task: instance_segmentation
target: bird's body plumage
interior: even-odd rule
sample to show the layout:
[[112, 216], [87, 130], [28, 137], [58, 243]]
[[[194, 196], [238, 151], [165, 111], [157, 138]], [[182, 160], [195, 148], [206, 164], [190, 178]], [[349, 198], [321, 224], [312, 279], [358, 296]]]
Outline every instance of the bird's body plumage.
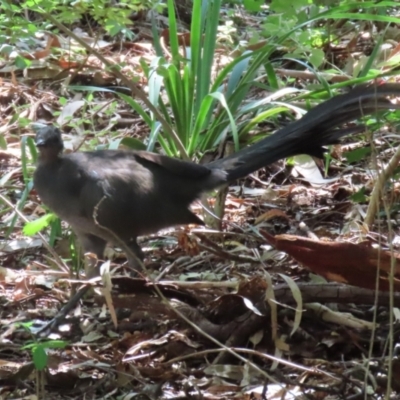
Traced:
[[153, 153], [116, 150], [106, 150], [91, 152], [79, 152], [65, 155], [61, 154], [63, 147], [60, 130], [51, 126], [43, 128], [37, 132], [36, 142], [40, 152], [39, 162], [34, 177], [34, 184], [43, 202], [58, 215], [70, 224], [82, 242], [86, 251], [95, 252], [100, 259], [107, 242], [122, 243], [141, 258], [142, 253], [136, 242], [138, 236], [149, 234], [170, 226], [203, 222], [189, 210], [189, 205], [203, 193], [242, 177], [264, 166], [283, 158], [304, 153], [316, 156], [322, 156], [324, 145], [335, 143], [343, 136], [364, 130], [364, 126], [352, 125], [344, 129], [338, 129], [342, 124], [372, 113], [377, 110], [395, 108], [384, 96], [393, 94], [400, 95], [400, 85], [388, 84], [383, 86], [357, 88], [343, 95], [334, 97], [316, 107], [299, 120], [292, 123], [270, 136], [230, 156], [205, 165], [182, 161]]

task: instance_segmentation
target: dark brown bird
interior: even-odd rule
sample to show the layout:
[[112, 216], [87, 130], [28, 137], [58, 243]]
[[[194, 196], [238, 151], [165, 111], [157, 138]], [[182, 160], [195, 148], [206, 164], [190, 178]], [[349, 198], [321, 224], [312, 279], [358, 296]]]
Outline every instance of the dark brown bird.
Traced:
[[334, 97], [318, 105], [303, 117], [262, 140], [230, 156], [205, 165], [182, 161], [157, 154], [141, 151], [107, 150], [75, 153], [63, 155], [63, 144], [60, 131], [52, 125], [41, 129], [36, 134], [36, 144], [39, 150], [39, 161], [34, 176], [34, 185], [42, 201], [61, 218], [70, 224], [83, 245], [85, 252], [93, 252], [101, 260], [107, 241], [126, 247], [142, 260], [143, 254], [137, 243], [137, 236], [149, 234], [170, 226], [203, 222], [189, 210], [190, 204], [202, 194], [246, 175], [278, 160], [298, 154], [305, 154], [322, 157], [325, 145], [336, 143], [343, 136], [365, 130], [364, 125], [354, 125], [340, 129], [343, 124], [383, 109], [398, 108], [386, 99], [387, 95], [400, 95], [400, 84], [384, 84], [379, 86], [358, 87], [345, 94]]

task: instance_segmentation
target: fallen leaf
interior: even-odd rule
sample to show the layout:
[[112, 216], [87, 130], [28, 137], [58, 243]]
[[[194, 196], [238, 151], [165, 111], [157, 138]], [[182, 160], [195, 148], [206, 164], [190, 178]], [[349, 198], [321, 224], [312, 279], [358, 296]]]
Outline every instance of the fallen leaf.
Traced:
[[389, 291], [389, 276], [391, 267], [392, 257], [396, 262], [394, 270], [394, 290], [400, 290], [400, 253], [393, 253], [374, 247], [368, 242], [357, 243], [343, 242], [319, 241], [297, 236], [289, 235], [281, 235], [273, 236], [265, 231], [261, 230], [262, 234], [270, 244], [274, 246], [277, 250], [284, 251], [307, 268], [313, 272], [324, 277], [329, 280], [369, 289], [375, 289], [377, 276], [377, 268], [379, 268], [379, 289], [385, 291]]

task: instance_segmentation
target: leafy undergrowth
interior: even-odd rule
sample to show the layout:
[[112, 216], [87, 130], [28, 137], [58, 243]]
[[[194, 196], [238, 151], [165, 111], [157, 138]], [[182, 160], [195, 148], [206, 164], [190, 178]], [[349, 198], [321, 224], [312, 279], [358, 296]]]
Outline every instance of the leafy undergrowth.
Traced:
[[[386, 207], [391, 213], [382, 212], [378, 224], [370, 230], [363, 224], [369, 195], [374, 184], [376, 155], [384, 166], [398, 147], [392, 123], [374, 135], [372, 156], [367, 155], [368, 142], [352, 137], [348, 144], [336, 147], [324, 177], [310, 160], [298, 159], [290, 166], [280, 162], [229, 188], [222, 231], [198, 227], [173, 228], [142, 239], [146, 270], [139, 272], [139, 278], [132, 278], [118, 249], [110, 251], [112, 274], [105, 263], [103, 276], [93, 282], [94, 289], [57, 330], [45, 337], [35, 334], [70, 297], [71, 285], [79, 286], [75, 275], [46, 250], [38, 236], [28, 237], [21, 233], [26, 219], [33, 220], [46, 213], [31, 186], [34, 154], [28, 125], [31, 121], [56, 123], [69, 126], [65, 136], [67, 150], [119, 147], [123, 145], [136, 148], [149, 132], [141, 118], [110, 90], [87, 95], [64, 90], [65, 79], [80, 85], [116, 88], [118, 82], [104, 71], [96, 58], [68, 61], [50, 49], [63, 47], [53, 38], [46, 41], [23, 76], [12, 72], [11, 79], [3, 78], [0, 96], [4, 150], [0, 151], [2, 215], [1, 274], [1, 341], [0, 398], [26, 398], [30, 395], [55, 399], [135, 398], [152, 399], [248, 399], [309, 398], [328, 399], [351, 398], [366, 392], [369, 398], [382, 398], [390, 385], [392, 393], [399, 392], [400, 365], [397, 359], [388, 357], [398, 339], [389, 305], [389, 295], [344, 285], [343, 276], [335, 276], [334, 271], [326, 271], [331, 283], [301, 267], [298, 262], [272, 247], [260, 233], [287, 234], [332, 241], [338, 239], [356, 244], [367, 239], [381, 248], [396, 249], [399, 245], [396, 220], [398, 187], [392, 182]], [[152, 33], [143, 29], [141, 40], [119, 44], [102, 42], [102, 52], [117, 63], [125, 62], [123, 72], [144, 82], [140, 69], [140, 58], [151, 60], [154, 54], [148, 40]], [[61, 225], [44, 232], [45, 240], [55, 244], [56, 253], [73, 269], [78, 264], [76, 256], [71, 257], [72, 240], [67, 227]], [[300, 88], [313, 76], [301, 75], [289, 63], [279, 73]], [[348, 261], [339, 250], [334, 261], [343, 267]], [[355, 286], [368, 287], [361, 268], [358, 282], [351, 282]], [[262, 89], [253, 89], [254, 98], [266, 97]], [[324, 185], [311, 185], [308, 181], [326, 179]], [[392, 306], [399, 307], [400, 298], [394, 295]], [[201, 204], [194, 204], [193, 209], [201, 215]], [[355, 49], [354, 42], [349, 42], [349, 54]], [[12, 71], [3, 65], [3, 75]]]

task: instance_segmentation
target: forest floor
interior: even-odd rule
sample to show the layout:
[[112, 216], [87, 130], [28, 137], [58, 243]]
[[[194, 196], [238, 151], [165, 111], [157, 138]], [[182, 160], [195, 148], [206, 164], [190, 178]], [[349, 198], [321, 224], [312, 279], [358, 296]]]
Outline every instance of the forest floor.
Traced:
[[[387, 165], [399, 144], [395, 121], [388, 121], [371, 140], [376, 149], [371, 156], [365, 136], [350, 137], [332, 149], [333, 158], [327, 168], [317, 159], [312, 165], [312, 176], [324, 180], [324, 184], [311, 184], [306, 164], [278, 162], [229, 187], [221, 230], [195, 226], [171, 228], [139, 240], [145, 254], [145, 270], [136, 278], [130, 277], [124, 254], [118, 249], [109, 249], [110, 271], [93, 282], [93, 288], [59, 327], [43, 337], [37, 333], [56, 313], [85, 279], [77, 273], [77, 261], [70, 254], [73, 237], [65, 224], [42, 231], [45, 242], [52, 244], [61, 261], [50, 254], [39, 235], [26, 236], [23, 225], [46, 214], [32, 185], [33, 164], [31, 155], [33, 133], [29, 123], [54, 123], [63, 127], [66, 151], [118, 147], [124, 138], [146, 139], [149, 131], [139, 115], [111, 91], [86, 92], [68, 89], [68, 85], [115, 88], [119, 82], [94, 55], [75, 56], [74, 42], [58, 33], [31, 40], [29, 52], [33, 62], [23, 70], [16, 70], [10, 60], [0, 67], [0, 107], [1, 111], [0, 190], [1, 199], [0, 286], [0, 399], [238, 399], [382, 399], [390, 386], [393, 396], [400, 391], [400, 363], [394, 354], [399, 338], [399, 296], [373, 290], [376, 276], [376, 250], [396, 250], [400, 245], [398, 228], [398, 187], [394, 179], [386, 185], [389, 214], [382, 211], [379, 223], [369, 227], [363, 222], [368, 208], [368, 200], [375, 183], [375, 161]], [[120, 72], [134, 74], [139, 85], [147, 85], [139, 60], [150, 63], [154, 57], [151, 25], [142, 19], [136, 20], [134, 41], [99, 40], [96, 47], [106, 58], [124, 66]], [[364, 30], [343, 36], [340, 48], [325, 48], [327, 56], [335, 53], [341, 65], [353, 62], [373, 49]], [[281, 82], [303, 89], [314, 83], [312, 76], [288, 60], [281, 65]], [[234, 48], [224, 44], [219, 46], [220, 62], [233, 57]], [[74, 31], [88, 42], [95, 40], [84, 23]], [[344, 154], [356, 150], [365, 151], [365, 157], [350, 163]], [[258, 21], [250, 18], [241, 25], [256, 31]], [[295, 256], [298, 250], [309, 255], [309, 265]], [[252, 91], [256, 99], [268, 94], [259, 89]], [[193, 210], [202, 216], [201, 203], [194, 203]], [[385, 272], [377, 281], [388, 287]], [[236, 40], [244, 39], [242, 30], [238, 29]], [[276, 240], [289, 251], [279, 251]]]

